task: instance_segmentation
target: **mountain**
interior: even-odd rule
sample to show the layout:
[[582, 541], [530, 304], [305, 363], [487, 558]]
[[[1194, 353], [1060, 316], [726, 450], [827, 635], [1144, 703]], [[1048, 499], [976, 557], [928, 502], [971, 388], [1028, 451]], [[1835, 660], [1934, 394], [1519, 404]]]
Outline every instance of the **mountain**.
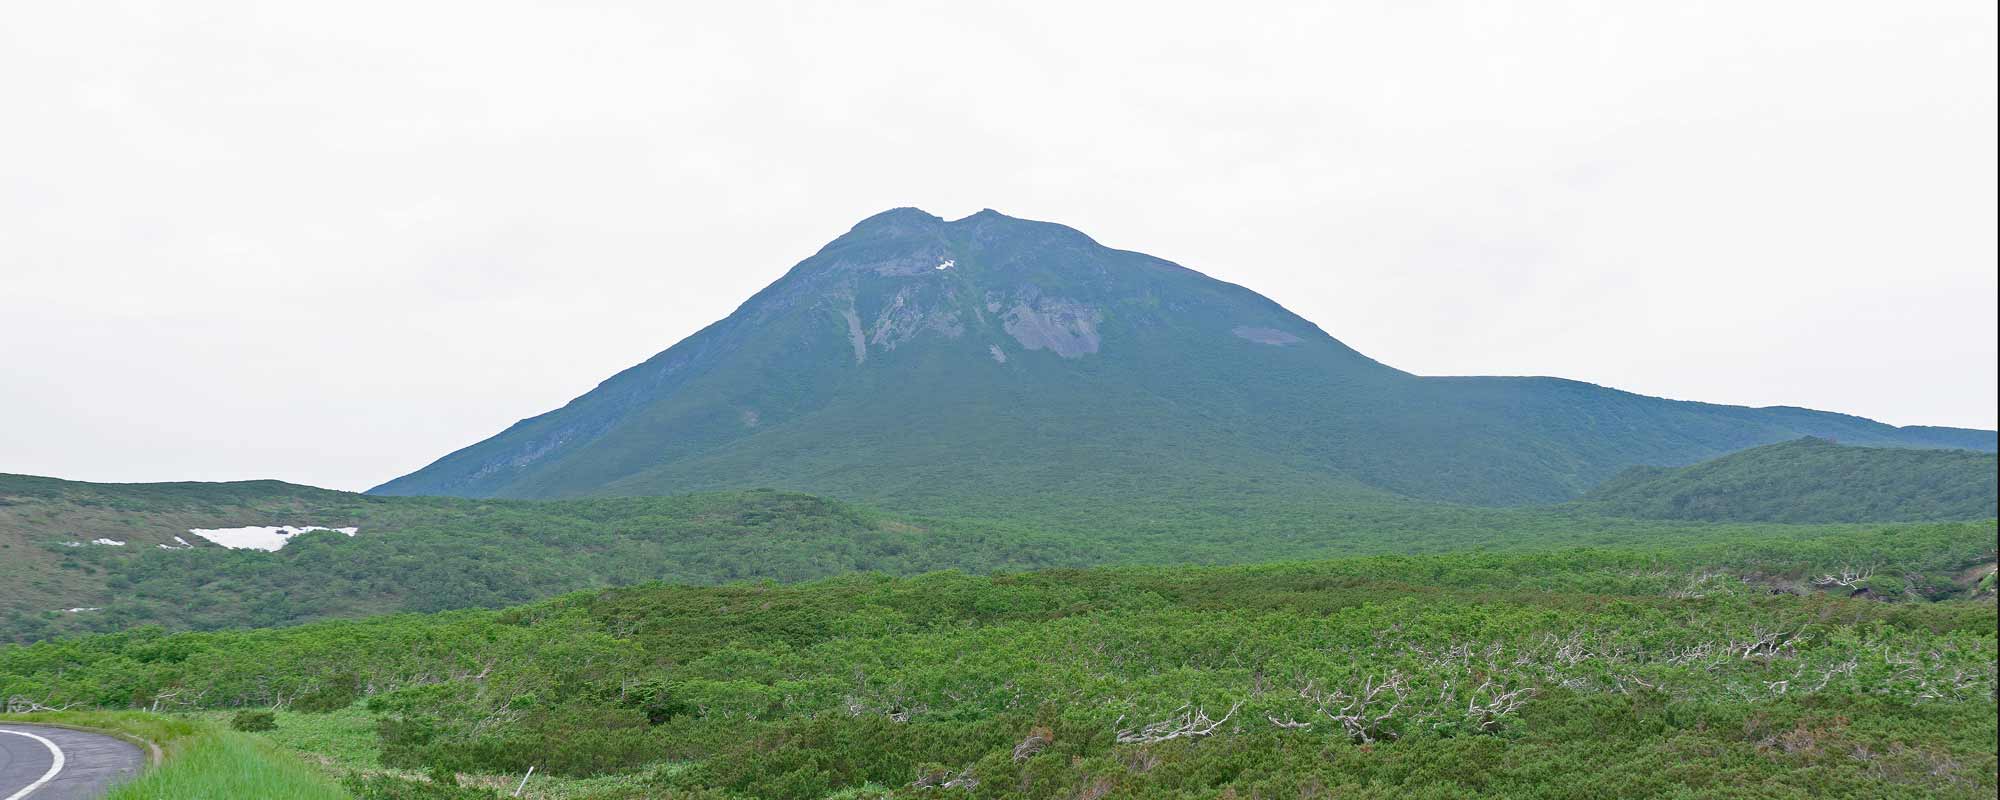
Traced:
[[1817, 523], [1990, 519], [2000, 512], [2000, 462], [1994, 454], [1954, 450], [1924, 450], [1851, 447], [1815, 437], [1750, 449], [1684, 468], [1634, 467], [1587, 494], [1577, 504], [1596, 513], [1641, 518], [1722, 521]]
[[907, 207], [867, 218], [721, 320], [571, 402], [372, 490], [375, 494], [529, 498], [654, 494], [769, 486], [914, 509], [1084, 524], [1109, 514], [1167, 525], [1183, 515], [1267, 502], [1295, 504], [1309, 523], [1330, 508], [1420, 500], [1505, 506], [1570, 500], [1631, 465], [1685, 465], [1741, 449], [1812, 435], [1866, 445], [1995, 449], [1993, 431], [1891, 426], [1852, 416], [1793, 408], [1751, 408], [1665, 400], [1568, 380], [1537, 377], [1422, 377], [1379, 364], [1259, 294], [1145, 254], [1107, 248], [1072, 228], [984, 211], [953, 222]]

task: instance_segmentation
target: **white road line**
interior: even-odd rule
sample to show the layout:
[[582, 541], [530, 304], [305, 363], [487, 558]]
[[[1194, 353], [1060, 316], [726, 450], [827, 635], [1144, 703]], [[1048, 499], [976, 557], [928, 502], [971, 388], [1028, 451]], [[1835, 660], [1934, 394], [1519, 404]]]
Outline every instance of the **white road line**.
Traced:
[[53, 756], [53, 762], [50, 768], [41, 778], [2, 800], [21, 800], [50, 781], [64, 768], [66, 759], [64, 753], [55, 743], [44, 737], [23, 731], [4, 729], [0, 729], [0, 733], [13, 734], [36, 740], [49, 749]]

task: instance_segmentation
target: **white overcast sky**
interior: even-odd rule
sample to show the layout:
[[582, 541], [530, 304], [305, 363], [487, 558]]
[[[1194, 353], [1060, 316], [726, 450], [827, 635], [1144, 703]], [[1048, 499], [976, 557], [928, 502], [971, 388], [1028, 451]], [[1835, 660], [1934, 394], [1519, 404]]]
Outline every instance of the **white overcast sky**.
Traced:
[[1417, 374], [1553, 374], [1671, 398], [1832, 409], [1901, 424], [1996, 425], [1996, 22], [1993, 2], [1679, 2], [943, 3], [93, 2], [9, 3], [0, 25], [0, 471], [111, 481], [277, 478], [345, 489], [367, 488], [567, 400], [718, 318], [865, 215], [906, 205], [955, 219], [983, 208], [1074, 225], [1109, 246], [1142, 250], [1262, 292], [1369, 355]]

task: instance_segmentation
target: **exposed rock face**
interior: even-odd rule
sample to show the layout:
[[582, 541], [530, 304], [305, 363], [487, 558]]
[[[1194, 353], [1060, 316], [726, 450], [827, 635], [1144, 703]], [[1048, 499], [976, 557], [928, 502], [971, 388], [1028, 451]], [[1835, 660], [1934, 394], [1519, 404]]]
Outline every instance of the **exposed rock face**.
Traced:
[[877, 316], [867, 343], [891, 350], [927, 331], [934, 332], [949, 338], [956, 338], [964, 333], [964, 327], [958, 314], [949, 304], [951, 297], [948, 292], [942, 297], [929, 297], [932, 293], [918, 287], [903, 287]]
[[934, 249], [927, 248], [922, 254], [896, 257], [876, 263], [872, 268], [879, 276], [897, 276], [920, 275], [935, 271], [942, 259]]
[[1076, 301], [1057, 298], [1037, 297], [1032, 302], [1018, 301], [1005, 315], [1004, 329], [1028, 351], [1049, 350], [1064, 358], [1079, 358], [1085, 355], [1098, 352], [1101, 341], [1096, 325], [1103, 320], [1101, 311]]
[[855, 364], [859, 365], [866, 361], [867, 351], [866, 337], [863, 331], [858, 314], [851, 305], [840, 312], [846, 324], [847, 332], [853, 352]]
[[1278, 346], [1295, 344], [1301, 341], [1299, 337], [1286, 332], [1271, 328], [1246, 326], [1238, 326], [1231, 331], [1238, 337], [1257, 343]]

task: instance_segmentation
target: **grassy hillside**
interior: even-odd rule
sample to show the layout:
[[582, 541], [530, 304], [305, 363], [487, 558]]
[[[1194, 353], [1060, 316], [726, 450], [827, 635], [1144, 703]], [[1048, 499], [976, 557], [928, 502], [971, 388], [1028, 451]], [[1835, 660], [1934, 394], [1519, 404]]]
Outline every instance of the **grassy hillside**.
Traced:
[[1954, 450], [1924, 450], [1850, 447], [1821, 439], [1808, 438], [1744, 451], [1684, 468], [1634, 468], [1588, 493], [1577, 505], [1600, 514], [1665, 519], [1755, 521], [1797, 523], [1864, 522], [1993, 518], [2000, 510], [2000, 461], [1994, 454]]
[[[1032, 519], [894, 515], [795, 493], [756, 491], [679, 496], [533, 501], [374, 497], [277, 483], [110, 485], [0, 475], [0, 635], [12, 642], [145, 625], [201, 630], [275, 625], [394, 612], [504, 606], [571, 591], [660, 580], [701, 585], [747, 580], [800, 581], [859, 571], [906, 575], [951, 568], [974, 573], [1115, 564], [1218, 564], [1382, 554], [1547, 550], [1580, 546], [1676, 546], [1758, 537], [1811, 538], [1827, 530], [1609, 518], [1569, 509], [1487, 509], [1274, 492], [1150, 509], [1147, 514], [1092, 516], [1090, 507], [1052, 503]], [[302, 534], [278, 552], [224, 549], [187, 534], [187, 529], [248, 525], [358, 527], [357, 537], [328, 532]], [[92, 544], [97, 538], [125, 542], [124, 547]]]
[[1044, 798], [1385, 797], [1631, 798], [1992, 797], [1996, 787], [1994, 596], [1968, 580], [1926, 601], [1912, 590], [1885, 604], [1817, 579], [1865, 563], [1877, 574], [1972, 577], [1990, 571], [1996, 530], [1991, 522], [1905, 526], [1809, 538], [1757, 538], [1664, 550], [1574, 550], [1541, 554], [1390, 557], [1247, 567], [1062, 570], [1004, 576], [851, 576], [799, 585], [639, 586], [578, 594], [519, 608], [323, 623], [273, 630], [172, 634], [148, 630], [0, 648], [0, 694], [103, 707], [155, 707], [201, 714], [241, 707], [282, 707], [273, 739], [307, 751], [362, 797], [497, 798], [534, 765], [533, 796], [601, 800], [647, 797], [782, 800], [908, 797]]
[[1420, 377], [1375, 362], [1264, 297], [1149, 255], [1105, 248], [1074, 229], [986, 212], [950, 223], [911, 208], [866, 219], [720, 321], [571, 401], [375, 489], [382, 494], [537, 498], [670, 494], [767, 486], [854, 501], [909, 513], [1012, 518], [1049, 525], [1074, 508], [1121, 521], [1276, 495], [1349, 503], [1395, 496], [1480, 505], [1519, 505], [1568, 501], [1630, 465], [1683, 464], [1809, 434], [1860, 444], [1995, 449], [1993, 431], [1895, 427], [1856, 417], [1794, 408], [1757, 409], [1665, 400], [1554, 378]]

